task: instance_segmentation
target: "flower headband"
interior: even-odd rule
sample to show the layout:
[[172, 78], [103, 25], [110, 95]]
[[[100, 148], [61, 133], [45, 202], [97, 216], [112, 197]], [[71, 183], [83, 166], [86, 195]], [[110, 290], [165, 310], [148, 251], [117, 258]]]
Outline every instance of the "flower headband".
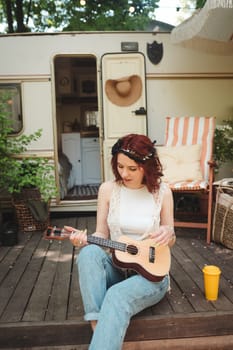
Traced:
[[130, 158], [137, 162], [142, 162], [142, 163], [149, 159], [152, 159], [154, 156], [156, 152], [157, 151], [153, 148], [151, 152], [145, 155], [141, 155], [129, 148], [125, 149], [122, 146], [122, 140], [120, 139], [113, 145], [112, 150], [112, 152], [111, 152], [113, 156], [119, 153], [123, 153], [124, 154]]

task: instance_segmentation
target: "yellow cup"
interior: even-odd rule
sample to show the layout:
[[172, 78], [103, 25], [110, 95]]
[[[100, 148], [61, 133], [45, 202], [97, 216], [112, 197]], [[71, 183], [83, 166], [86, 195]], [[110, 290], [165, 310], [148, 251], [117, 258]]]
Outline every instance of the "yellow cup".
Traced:
[[217, 266], [211, 265], [206, 265], [203, 269], [204, 282], [205, 296], [207, 300], [211, 300], [212, 301], [217, 300], [218, 297], [219, 283], [221, 271]]

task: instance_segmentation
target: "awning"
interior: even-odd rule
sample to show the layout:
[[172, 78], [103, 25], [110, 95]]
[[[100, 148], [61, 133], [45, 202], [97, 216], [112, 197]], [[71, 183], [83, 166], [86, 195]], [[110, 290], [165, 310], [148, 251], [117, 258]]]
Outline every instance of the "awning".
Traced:
[[205, 6], [201, 9], [197, 11], [188, 19], [173, 29], [171, 33], [171, 43], [183, 45], [182, 46], [222, 55], [233, 55], [233, 0], [207, 0]]

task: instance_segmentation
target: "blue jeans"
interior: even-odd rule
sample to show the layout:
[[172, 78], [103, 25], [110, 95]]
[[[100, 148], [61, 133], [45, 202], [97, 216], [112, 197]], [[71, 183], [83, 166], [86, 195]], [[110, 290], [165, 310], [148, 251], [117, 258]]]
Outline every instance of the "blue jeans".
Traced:
[[77, 264], [79, 272], [79, 280], [85, 313], [84, 319], [88, 321], [94, 320], [98, 320], [90, 345], [89, 350], [121, 350], [124, 339], [131, 317], [144, 309], [157, 303], [162, 299], [168, 290], [169, 280], [168, 275], [159, 283], [151, 282], [139, 275], [134, 275], [126, 279], [122, 272], [113, 265], [111, 256], [98, 246], [94, 245], [89, 245], [81, 249], [77, 259]]

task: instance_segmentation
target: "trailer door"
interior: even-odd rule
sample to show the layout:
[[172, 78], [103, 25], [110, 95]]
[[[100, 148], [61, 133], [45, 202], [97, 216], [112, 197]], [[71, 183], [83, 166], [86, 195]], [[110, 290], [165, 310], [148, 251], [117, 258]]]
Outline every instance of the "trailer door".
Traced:
[[102, 72], [102, 85], [103, 107], [103, 130], [104, 170], [105, 180], [110, 179], [112, 175], [109, 165], [111, 157], [111, 148], [118, 138], [130, 133], [147, 134], [147, 116], [145, 70], [145, 56], [141, 53], [117, 53], [113, 54], [105, 54], [102, 58], [101, 66]]

